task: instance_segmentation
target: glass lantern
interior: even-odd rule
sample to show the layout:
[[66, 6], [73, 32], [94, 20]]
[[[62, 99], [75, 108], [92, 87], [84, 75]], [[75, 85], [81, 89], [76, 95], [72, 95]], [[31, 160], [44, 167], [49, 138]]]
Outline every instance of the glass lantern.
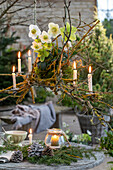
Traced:
[[50, 147], [51, 148], [56, 149], [54, 148], [59, 148], [64, 145], [65, 145], [65, 141], [67, 141], [69, 145], [70, 145], [70, 144], [64, 132], [65, 131], [63, 131], [60, 129], [52, 128], [54, 129], [48, 129], [47, 134], [45, 138], [45, 145]]

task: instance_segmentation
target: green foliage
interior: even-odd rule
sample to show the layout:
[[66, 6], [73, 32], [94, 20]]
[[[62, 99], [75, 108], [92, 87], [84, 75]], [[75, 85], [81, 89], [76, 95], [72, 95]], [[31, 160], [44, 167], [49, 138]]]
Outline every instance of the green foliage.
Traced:
[[[80, 81], [81, 83], [81, 87], [80, 85], [79, 88], [88, 90], [88, 85], [86, 84], [87, 80], [88, 72], [88, 66], [91, 65], [92, 65], [93, 69], [93, 91], [98, 93], [100, 94], [95, 97], [95, 101], [91, 102], [92, 105], [98, 109], [101, 109], [103, 113], [107, 113], [109, 112], [108, 108], [105, 103], [107, 103], [113, 106], [113, 73], [113, 41], [111, 36], [108, 40], [108, 38], [106, 35], [106, 31], [101, 23], [99, 23], [94, 29], [90, 37], [87, 37], [85, 42], [80, 46], [80, 49], [84, 49], [80, 52], [81, 60], [82, 58], [81, 68], [78, 61], [77, 67], [78, 66], [77, 72], [78, 70], [78, 80], [77, 78], [78, 85]], [[63, 105], [75, 107], [73, 106], [77, 105], [80, 110], [83, 109], [81, 110], [85, 109], [80, 102], [80, 104], [79, 104], [75, 102], [69, 97], [65, 95], [63, 98], [62, 103]], [[82, 91], [80, 94], [83, 94], [85, 97], [86, 92]], [[86, 101], [90, 100], [91, 98], [86, 97]], [[79, 90], [74, 93], [79, 95], [79, 91]], [[88, 109], [89, 114], [91, 113], [90, 109], [89, 111]], [[85, 80], [86, 78], [86, 82], [84, 83], [81, 82], [84, 82]], [[87, 46], [89, 47], [87, 48], [83, 48]], [[71, 68], [70, 71], [71, 73]]]
[[23, 155], [23, 158], [24, 160], [27, 159], [28, 155], [28, 147], [31, 145], [25, 145], [24, 147], [20, 147], [20, 149], [18, 150], [22, 151]]
[[[69, 126], [67, 123], [63, 122], [63, 128], [67, 138], [70, 142], [80, 143], [88, 145], [89, 142], [91, 142], [91, 135], [87, 134], [74, 135], [73, 132], [70, 131]], [[88, 132], [86, 133], [90, 133], [92, 132]]]
[[64, 38], [65, 37], [65, 42], [67, 39], [67, 37], [69, 35], [70, 31], [70, 27], [71, 27], [71, 31], [70, 40], [72, 41], [76, 40], [76, 35], [75, 34], [77, 30], [77, 28], [73, 26], [71, 26], [70, 25], [67, 21], [66, 26], [66, 35], [68, 35], [66, 36], [65, 35], [64, 33], [65, 31], [65, 27], [61, 27], [60, 29], [63, 40]]
[[81, 134], [79, 135], [74, 135], [73, 139], [72, 137], [72, 142], [86, 144], [87, 146], [90, 141], [91, 143], [91, 136], [88, 134]]
[[66, 122], [63, 122], [63, 129], [66, 135], [67, 139], [71, 142], [73, 137], [73, 132], [70, 131], [69, 126]]
[[[109, 161], [111, 162], [106, 162], [109, 164], [113, 164], [113, 161]], [[113, 170], [113, 168], [110, 169]]]
[[113, 19], [108, 20], [106, 17], [103, 22], [102, 22], [104, 26], [106, 29], [106, 33], [107, 37], [111, 37], [110, 36], [111, 33], [113, 36]]
[[64, 98], [62, 94], [61, 98], [63, 98], [62, 101], [62, 105], [65, 106], [71, 107], [74, 108], [76, 104], [76, 102], [72, 100], [72, 98], [67, 95], [64, 96]]
[[105, 149], [106, 150], [105, 154], [106, 153], [113, 157], [113, 131], [110, 131], [106, 132], [107, 136], [105, 137], [101, 137], [100, 142], [100, 147], [101, 149]]
[[4, 147], [0, 147], [0, 154], [2, 154], [4, 152], [11, 151], [15, 151], [19, 150], [22, 151], [23, 155], [23, 159], [26, 159], [28, 156], [28, 147], [31, 145], [26, 145], [22, 147], [20, 146], [11, 145], [8, 141], [8, 143], [5, 143]]
[[71, 142], [73, 137], [73, 132], [70, 131], [70, 129], [68, 129], [65, 131], [67, 139]]
[[111, 117], [110, 126], [111, 124], [112, 130], [113, 128], [113, 117]]
[[[42, 62], [40, 61], [38, 62], [36, 67], [35, 68], [35, 72], [39, 78], [43, 79], [46, 78], [50, 78], [54, 76], [56, 70], [57, 70], [59, 63], [61, 55], [62, 48], [58, 47], [60, 48], [58, 48], [57, 44], [56, 47], [54, 43], [54, 47], [49, 54], [49, 56], [45, 58], [46, 59]], [[68, 78], [72, 77], [72, 69], [67, 63], [67, 65], [62, 67], [63, 78], [67, 78], [70, 77]], [[64, 52], [63, 55], [63, 62], [65, 62], [66, 61], [68, 57], [67, 53]]]
[[48, 91], [42, 87], [38, 87], [36, 91], [37, 97], [35, 98], [35, 102], [38, 103], [44, 103], [46, 100], [47, 96], [52, 97], [55, 95], [51, 94], [53, 93]]
[[[11, 74], [12, 72], [12, 65], [16, 65], [17, 63], [17, 50], [16, 50], [10, 46], [13, 45], [15, 43], [17, 43], [17, 40], [20, 38], [16, 36], [15, 37], [15, 32], [13, 32], [10, 36], [7, 34], [8, 30], [8, 26], [3, 27], [4, 23], [4, 20], [3, 22], [1, 18], [0, 20], [1, 24], [0, 28], [2, 27], [2, 29], [0, 29], [0, 70], [0, 74]], [[0, 89], [6, 88], [12, 85], [12, 76], [0, 76]], [[9, 104], [15, 103], [15, 99], [13, 98], [8, 98], [6, 101], [0, 102], [0, 105]], [[3, 94], [0, 94], [0, 98], [4, 97], [7, 95]], [[17, 79], [17, 83], [18, 82], [23, 79]]]
[[49, 51], [48, 51], [45, 49], [41, 50], [39, 50], [40, 60], [42, 62], [44, 62], [45, 58], [49, 56]]
[[[9, 34], [9, 29], [10, 21], [6, 20], [6, 21], [1, 18], [0, 19], [0, 74], [10, 74], [12, 73], [12, 67], [13, 65], [17, 66], [18, 65], [17, 56], [17, 51], [21, 50], [19, 48], [19, 50], [14, 48], [13, 45], [16, 44], [19, 38], [20, 37], [16, 36], [16, 32], [13, 32]], [[2, 76], [0, 75], [0, 90], [3, 89], [4, 89], [13, 85], [12, 76]], [[4, 101], [0, 102], [0, 105], [5, 105], [16, 104], [16, 101], [14, 97], [13, 98], [9, 98]], [[20, 83], [18, 82], [23, 81], [23, 78], [21, 77], [17, 77], [16, 79], [16, 83]], [[25, 65], [22, 60], [22, 71], [26, 69], [25, 66]], [[0, 98], [5, 97], [6, 97], [6, 94], [1, 93], [0, 96]], [[28, 49], [27, 47], [26, 49], [22, 51], [22, 54], [26, 53]], [[16, 71], [17, 73], [17, 69], [16, 67]], [[8, 21], [8, 25], [7, 23]]]
[[[94, 28], [94, 31], [90, 37], [87, 41], [85, 45], [88, 45], [88, 49], [83, 51], [82, 57], [83, 55], [87, 62], [89, 62], [89, 65], [92, 64], [92, 61], [96, 61], [94, 62], [93, 63], [93, 70], [95, 70], [94, 74], [93, 75], [93, 84], [96, 85], [97, 83], [101, 86], [103, 85], [105, 80], [107, 80], [107, 77], [105, 76], [110, 76], [113, 70], [112, 59], [113, 55], [112, 53], [113, 47], [112, 42], [112, 38], [108, 39], [106, 36], [106, 31], [103, 27], [101, 23]], [[109, 87], [110, 82], [108, 82], [107, 86], [103, 88], [105, 88], [107, 89], [112, 87], [113, 89], [113, 86], [111, 86]], [[108, 81], [112, 80], [111, 79], [111, 77], [109, 77]], [[89, 56], [89, 59], [87, 59], [87, 56]]]
[[29, 158], [28, 159], [29, 162], [34, 163], [42, 164], [51, 165], [55, 164], [56, 165], [63, 164], [70, 165], [72, 161], [73, 162], [77, 162], [78, 158], [81, 159], [85, 156], [86, 158], [90, 159], [91, 155], [92, 156], [96, 159], [95, 155], [92, 152], [92, 150], [87, 150], [83, 148], [82, 149], [78, 147], [72, 147], [74, 146], [68, 147], [68, 148], [64, 146], [65, 147], [63, 147], [58, 150], [54, 150], [54, 156], [50, 157], [52, 156], [46, 156], [48, 155], [39, 158], [35, 157]]
[[[94, 32], [93, 33], [88, 41], [88, 53], [85, 54], [88, 55], [89, 55], [90, 59], [91, 60], [89, 64], [90, 64], [93, 62], [91, 61], [96, 61], [96, 63], [93, 63], [93, 68], [95, 71], [93, 75], [93, 85], [96, 86], [96, 84], [99, 84], [101, 87], [102, 92], [109, 91], [113, 91], [113, 86], [112, 82], [113, 76], [112, 77], [113, 65], [112, 66], [113, 59], [113, 55], [112, 50], [113, 52], [113, 47], [112, 42], [113, 44], [112, 38], [108, 39], [106, 36], [106, 31], [103, 27], [101, 23], [94, 28]], [[96, 89], [94, 90], [98, 90], [98, 91], [100, 90]]]
[[20, 146], [14, 146], [9, 143], [5, 143], [7, 144], [3, 147], [0, 147], [0, 154], [4, 152], [11, 151], [15, 151], [19, 150], [22, 151], [24, 160], [28, 160], [30, 163], [34, 163], [50, 165], [56, 164], [55, 165], [61, 164], [65, 165], [63, 164], [69, 165], [73, 162], [77, 162], [78, 159], [82, 159], [84, 157], [88, 158], [89, 160], [91, 156], [95, 158], [96, 160], [96, 158], [93, 152], [95, 150], [87, 150], [84, 148], [76, 147], [72, 146], [68, 147], [64, 146], [57, 150], [53, 150], [54, 156], [50, 156], [44, 155], [40, 157], [36, 156], [32, 157], [28, 157], [28, 149], [30, 145], [26, 145], [22, 147]]

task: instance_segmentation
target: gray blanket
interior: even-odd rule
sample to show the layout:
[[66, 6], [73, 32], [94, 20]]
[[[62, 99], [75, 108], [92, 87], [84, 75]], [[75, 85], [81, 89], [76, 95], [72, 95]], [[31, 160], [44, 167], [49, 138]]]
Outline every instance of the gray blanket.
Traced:
[[46, 130], [52, 126], [55, 122], [56, 120], [56, 116], [53, 104], [51, 103], [53, 102], [49, 102], [47, 103], [39, 106], [29, 105], [30, 106], [22, 105], [17, 105], [15, 109], [12, 112], [13, 116], [11, 117], [12, 121], [15, 121], [14, 125], [14, 129], [18, 129], [22, 127], [22, 126], [31, 122], [33, 121], [31, 120], [36, 120], [34, 126], [35, 133], [38, 133], [42, 131]]

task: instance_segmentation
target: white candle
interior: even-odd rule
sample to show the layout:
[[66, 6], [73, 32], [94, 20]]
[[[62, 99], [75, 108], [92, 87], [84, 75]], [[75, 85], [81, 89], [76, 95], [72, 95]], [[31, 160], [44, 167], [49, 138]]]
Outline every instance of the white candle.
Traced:
[[[74, 60], [73, 65], [73, 80], [77, 80], [77, 71], [76, 66], [76, 62]], [[73, 81], [73, 85], [75, 85], [75, 81]]]
[[32, 71], [32, 67], [31, 56], [31, 50], [28, 50], [28, 72], [30, 73]]
[[16, 87], [16, 79], [15, 70], [15, 66], [13, 66], [12, 72], [13, 84], [13, 89], [17, 88]]
[[20, 59], [21, 55], [21, 52], [19, 50], [18, 55], [18, 73], [21, 73], [21, 57]]
[[92, 92], [92, 72], [91, 74], [92, 70], [91, 66], [89, 66], [89, 70], [88, 79], [88, 87], [90, 92]]
[[59, 146], [59, 136], [57, 135], [53, 135], [51, 138], [51, 146]]
[[29, 139], [29, 144], [32, 144], [32, 129], [30, 129], [29, 132], [31, 134], [28, 135]]

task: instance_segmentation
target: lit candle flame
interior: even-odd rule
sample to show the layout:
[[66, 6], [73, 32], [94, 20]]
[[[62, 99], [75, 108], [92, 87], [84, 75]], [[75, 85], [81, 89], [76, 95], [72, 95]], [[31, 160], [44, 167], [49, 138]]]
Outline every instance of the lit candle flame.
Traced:
[[13, 66], [12, 68], [13, 74], [15, 71], [15, 66]]
[[92, 67], [90, 65], [89, 67], [89, 73], [93, 72], [92, 71]]
[[19, 50], [18, 54], [18, 58], [19, 60], [21, 56], [21, 52]]
[[57, 135], [52, 136], [55, 138], [57, 138]]
[[32, 133], [32, 129], [30, 127], [29, 132], [31, 135]]
[[76, 69], [76, 65], [77, 65], [75, 61], [73, 63], [73, 68]]
[[28, 56], [31, 56], [31, 50], [28, 50]]

